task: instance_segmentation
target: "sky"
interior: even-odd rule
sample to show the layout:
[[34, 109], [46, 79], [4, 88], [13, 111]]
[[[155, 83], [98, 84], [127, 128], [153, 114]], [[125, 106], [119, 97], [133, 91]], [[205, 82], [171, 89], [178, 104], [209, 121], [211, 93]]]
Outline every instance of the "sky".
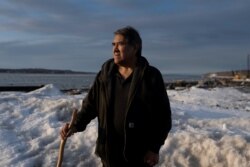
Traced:
[[79, 71], [98, 72], [103, 64], [107, 59], [112, 58], [112, 44], [115, 30], [129, 25], [137, 29], [140, 33], [143, 43], [143, 48], [142, 55], [147, 58], [150, 64], [156, 67], [164, 74], [203, 74], [209, 72], [238, 70], [247, 68], [247, 57], [250, 53], [250, 0], [150, 0], [48, 0], [0, 0], [0, 68], [36, 68], [63, 69]]

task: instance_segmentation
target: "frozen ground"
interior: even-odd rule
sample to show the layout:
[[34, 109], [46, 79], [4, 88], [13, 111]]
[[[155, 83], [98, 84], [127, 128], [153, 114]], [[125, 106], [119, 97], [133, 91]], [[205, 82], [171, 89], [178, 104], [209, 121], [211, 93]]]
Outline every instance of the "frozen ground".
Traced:
[[[172, 108], [173, 118], [173, 127], [165, 144], [161, 149], [159, 167], [250, 167], [250, 96], [233, 88], [217, 88], [209, 90], [200, 89], [193, 87], [182, 91], [168, 91]], [[67, 95], [60, 92], [57, 88], [52, 85], [47, 85], [41, 89], [29, 93], [13, 92], [0, 92], [0, 167], [50, 167], [56, 165], [58, 151], [60, 140], [58, 133], [61, 127], [64, 123], [70, 120], [72, 108], [80, 108], [82, 98], [87, 94], [75, 95]], [[76, 134], [69, 139], [66, 144], [65, 153], [63, 164], [64, 167], [94, 167], [101, 166], [100, 160], [94, 154], [96, 135], [96, 120], [93, 120], [90, 124], [85, 132]]]

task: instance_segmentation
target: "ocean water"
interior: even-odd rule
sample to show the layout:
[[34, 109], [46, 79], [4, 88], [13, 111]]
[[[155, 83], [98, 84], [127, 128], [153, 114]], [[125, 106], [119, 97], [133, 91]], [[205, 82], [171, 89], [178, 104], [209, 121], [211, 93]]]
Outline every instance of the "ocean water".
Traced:
[[[95, 78], [96, 74], [22, 74], [14, 73], [16, 74], [10, 73], [0, 73], [0, 86], [38, 86], [43, 85], [52, 84], [59, 88], [60, 89], [74, 89], [89, 88], [92, 84]], [[202, 77], [201, 76], [195, 75], [187, 75], [165, 74], [164, 73], [163, 78], [165, 82], [172, 82], [176, 80], [198, 80]]]
[[178, 80], [193, 81], [197, 81], [202, 79], [203, 75], [193, 74], [163, 74], [162, 77], [163, 75], [164, 82], [173, 82]]
[[0, 73], [0, 86], [38, 86], [43, 85], [52, 84], [59, 88], [60, 89], [72, 89], [89, 88], [93, 82], [96, 75], [94, 74], [16, 74]]

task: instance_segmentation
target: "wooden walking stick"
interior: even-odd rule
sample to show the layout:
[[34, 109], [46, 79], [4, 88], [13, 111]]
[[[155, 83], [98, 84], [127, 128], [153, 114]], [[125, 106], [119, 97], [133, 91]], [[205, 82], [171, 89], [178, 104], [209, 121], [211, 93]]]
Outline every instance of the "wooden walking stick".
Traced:
[[[61, 141], [59, 151], [57, 165], [57, 167], [61, 167], [63, 158], [64, 150], [64, 148], [67, 138], [63, 139], [61, 139]], [[72, 128], [74, 123], [76, 119], [77, 114], [77, 110], [74, 110], [73, 112], [69, 126], [69, 130], [68, 133], [69, 135], [72, 131]]]

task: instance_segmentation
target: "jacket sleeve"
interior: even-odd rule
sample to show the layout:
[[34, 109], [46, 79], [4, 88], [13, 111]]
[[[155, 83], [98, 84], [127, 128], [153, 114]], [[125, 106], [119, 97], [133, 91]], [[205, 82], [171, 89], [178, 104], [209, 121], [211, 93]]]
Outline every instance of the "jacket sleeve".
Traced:
[[156, 71], [153, 78], [154, 78], [153, 81], [152, 85], [153, 85], [154, 92], [152, 100], [154, 106], [154, 110], [152, 113], [152, 119], [153, 117], [152, 125], [150, 130], [152, 135], [150, 140], [149, 147], [150, 151], [152, 151], [156, 153], [159, 153], [160, 148], [164, 143], [172, 126], [171, 111], [169, 99], [166, 90], [162, 76], [160, 72], [156, 69]]
[[100, 74], [101, 73], [98, 73], [95, 79], [94, 83], [90, 89], [87, 96], [84, 98], [82, 103], [81, 110], [78, 112], [76, 121], [74, 125], [77, 131], [77, 132], [84, 131], [91, 120], [95, 118], [97, 115], [97, 102], [98, 96], [97, 98], [98, 93], [98, 91], [97, 93], [100, 83], [99, 85], [99, 80], [98, 78]]

